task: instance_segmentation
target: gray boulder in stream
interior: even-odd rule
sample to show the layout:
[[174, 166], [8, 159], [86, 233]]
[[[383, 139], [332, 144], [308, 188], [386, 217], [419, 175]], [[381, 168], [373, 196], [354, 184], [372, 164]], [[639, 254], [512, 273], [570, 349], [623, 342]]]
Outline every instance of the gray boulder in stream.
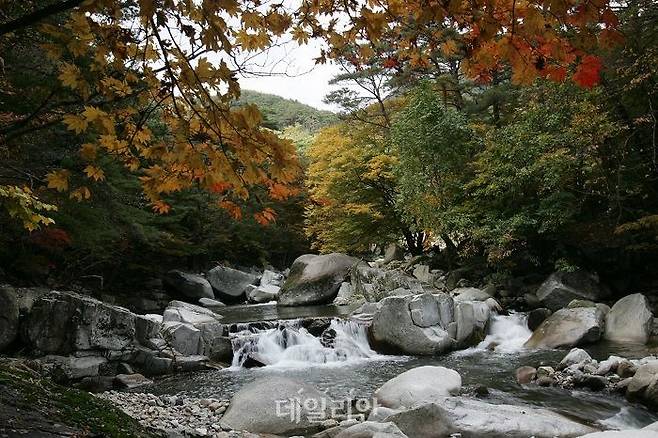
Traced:
[[244, 300], [246, 291], [250, 285], [254, 285], [258, 283], [258, 277], [254, 275], [235, 269], [223, 266], [218, 266], [208, 271], [207, 276], [208, 280], [213, 289], [222, 300], [228, 303]]
[[169, 290], [193, 300], [195, 302], [202, 298], [214, 299], [214, 294], [211, 285], [205, 278], [199, 275], [187, 273], [177, 270], [170, 270], [163, 278], [163, 283]]
[[526, 438], [578, 437], [596, 430], [548, 410], [534, 407], [487, 403], [482, 401], [463, 397], [446, 397], [433, 403], [416, 406], [411, 409], [393, 414], [382, 421], [394, 422], [401, 431], [411, 438], [441, 438], [457, 434], [462, 437], [513, 438]]
[[404, 372], [388, 381], [375, 392], [375, 399], [380, 406], [393, 409], [409, 408], [418, 405], [441, 400], [445, 397], [459, 392], [462, 383], [461, 376], [454, 370], [438, 366], [422, 366]]
[[279, 376], [269, 376], [257, 380], [245, 386], [235, 394], [228, 409], [221, 420], [223, 424], [237, 431], [246, 431], [254, 433], [266, 433], [286, 436], [312, 433], [319, 428], [320, 423], [312, 420], [318, 417], [318, 411], [326, 417], [327, 413], [317, 409], [310, 412], [309, 408], [325, 406], [327, 411], [332, 404], [327, 395], [322, 393], [312, 386]]
[[[426, 294], [420, 299], [411, 295], [387, 297], [379, 303], [379, 308], [373, 317], [372, 323], [369, 329], [375, 349], [382, 351], [401, 352], [422, 355], [433, 355], [448, 351], [455, 345], [454, 333], [450, 334], [449, 329], [455, 332], [456, 327], [452, 326], [453, 306], [452, 300], [445, 293], [440, 297], [446, 299], [440, 302], [445, 305], [440, 308], [437, 298], [430, 294]], [[443, 320], [444, 315], [447, 320]]]
[[539, 288], [535, 294], [543, 306], [555, 311], [565, 307], [573, 300], [577, 299], [597, 302], [608, 297], [610, 293], [608, 289], [599, 283], [597, 276], [582, 270], [572, 272], [556, 272], [550, 275]]
[[603, 334], [605, 314], [599, 307], [579, 307], [578, 308], [564, 309], [559, 310], [553, 314], [540, 324], [528, 341], [526, 341], [525, 346], [531, 348], [546, 348], [571, 347], [595, 342], [599, 340]]
[[359, 263], [358, 259], [338, 253], [321, 255], [313, 255], [309, 254], [298, 257], [292, 264], [289, 275], [279, 292], [278, 304], [284, 306], [300, 306], [330, 303], [337, 295], [341, 285], [349, 275], [351, 269]]
[[650, 305], [647, 299], [644, 295], [637, 293], [625, 297], [616, 302], [607, 315], [605, 332], [604, 337], [608, 340], [620, 342], [625, 342], [646, 343], [651, 335], [653, 316]]

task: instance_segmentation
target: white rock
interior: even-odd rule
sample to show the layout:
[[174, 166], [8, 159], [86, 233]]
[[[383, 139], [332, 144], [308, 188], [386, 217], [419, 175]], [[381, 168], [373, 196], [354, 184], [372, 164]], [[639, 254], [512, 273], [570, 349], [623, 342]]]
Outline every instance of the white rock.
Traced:
[[615, 303], [607, 315], [604, 338], [611, 341], [620, 342], [629, 342], [646, 343], [651, 333], [651, 329], [653, 320], [653, 315], [648, 300], [644, 295], [638, 293], [624, 297]]
[[429, 403], [433, 401], [458, 392], [462, 383], [460, 374], [453, 370], [438, 366], [422, 366], [407, 371], [388, 381], [375, 392], [375, 397], [379, 405], [390, 408], [395, 409]]
[[578, 348], [574, 348], [561, 360], [560, 365], [561, 367], [565, 368], [575, 364], [579, 364], [583, 362], [590, 361], [592, 360], [591, 356], [584, 350]]

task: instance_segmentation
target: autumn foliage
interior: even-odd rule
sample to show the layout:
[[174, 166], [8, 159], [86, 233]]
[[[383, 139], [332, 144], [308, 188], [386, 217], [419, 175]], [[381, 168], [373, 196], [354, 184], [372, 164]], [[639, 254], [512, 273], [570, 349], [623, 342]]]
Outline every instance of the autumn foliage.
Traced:
[[[539, 76], [562, 81], [573, 71], [573, 80], [586, 88], [598, 83], [602, 63], [591, 51], [619, 40], [618, 21], [607, 0], [549, 0], [423, 1], [379, 0], [367, 1], [302, 1], [291, 4], [230, 0], [139, 0], [135, 2], [107, 0], [61, 2], [61, 8], [48, 14], [36, 7], [16, 7], [15, 14], [0, 27], [0, 45], [8, 51], [16, 35], [27, 29], [38, 29], [40, 48], [55, 67], [60, 89], [71, 104], [56, 109], [46, 105], [37, 110], [45, 113], [11, 124], [4, 133], [36, 123], [61, 123], [80, 140], [80, 157], [86, 162], [82, 170], [69, 168], [51, 169], [45, 177], [47, 186], [81, 202], [92, 197], [93, 185], [107, 178], [101, 159], [108, 156], [139, 175], [145, 195], [155, 211], [165, 213], [171, 209], [167, 196], [196, 186], [221, 195], [218, 203], [239, 218], [240, 200], [246, 199], [253, 187], [266, 187], [273, 199], [282, 199], [296, 192], [290, 185], [299, 173], [294, 145], [262, 127], [262, 115], [254, 105], [233, 106], [240, 93], [237, 76], [246, 68], [242, 61], [287, 39], [303, 45], [316, 38], [327, 42], [316, 62], [346, 57], [357, 69], [373, 57], [381, 57], [385, 69], [422, 68], [430, 64], [434, 53], [463, 56], [462, 70], [476, 80], [488, 81], [496, 71], [511, 65], [515, 82], [528, 83]], [[163, 136], [155, 136], [148, 124], [156, 117], [167, 127]], [[254, 217], [264, 224], [277, 216], [265, 208]]]

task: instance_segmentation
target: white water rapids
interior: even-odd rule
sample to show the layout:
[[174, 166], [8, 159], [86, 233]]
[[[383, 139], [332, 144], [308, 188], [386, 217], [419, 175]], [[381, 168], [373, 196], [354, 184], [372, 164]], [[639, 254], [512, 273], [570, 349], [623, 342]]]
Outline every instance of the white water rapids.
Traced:
[[332, 339], [323, 344], [320, 338], [314, 336], [297, 321], [281, 321], [278, 327], [259, 330], [243, 330], [231, 336], [234, 353], [232, 368], [242, 368], [250, 357], [267, 366], [288, 367], [297, 367], [318, 364], [342, 363], [378, 357], [377, 353], [371, 349], [367, 339], [366, 326], [353, 321], [334, 319], [326, 331], [332, 335]]

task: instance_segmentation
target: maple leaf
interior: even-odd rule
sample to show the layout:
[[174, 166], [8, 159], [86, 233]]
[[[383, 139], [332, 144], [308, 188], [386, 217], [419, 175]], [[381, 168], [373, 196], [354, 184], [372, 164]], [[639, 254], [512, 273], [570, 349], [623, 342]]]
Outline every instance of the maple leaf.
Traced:
[[85, 186], [81, 186], [70, 193], [70, 198], [75, 200], [79, 202], [81, 202], [90, 198], [91, 197], [91, 193], [89, 189]]
[[398, 66], [399, 64], [396, 58], [389, 57], [382, 64], [384, 68], [394, 68]]
[[101, 181], [105, 179], [104, 171], [98, 167], [92, 165], [88, 165], [84, 170], [85, 174], [90, 178], [96, 181]]
[[227, 211], [232, 218], [239, 221], [242, 217], [242, 209], [238, 205], [231, 201], [227, 200], [223, 200], [219, 202], [219, 206], [223, 209]]
[[580, 86], [584, 88], [591, 88], [600, 82], [600, 72], [602, 68], [602, 62], [599, 57], [592, 55], [586, 55], [581, 60], [573, 76], [573, 80]]
[[80, 74], [79, 70], [77, 66], [71, 64], [65, 63], [60, 69], [60, 74], [58, 78], [63, 85], [74, 90], [79, 87]]
[[253, 217], [260, 225], [264, 226], [269, 224], [275, 221], [277, 216], [275, 211], [270, 208], [265, 208], [260, 212], [254, 213]]
[[65, 170], [60, 170], [51, 172], [46, 175], [46, 179], [48, 183], [48, 188], [51, 188], [61, 192], [68, 190], [69, 186], [70, 171], [63, 169]]
[[86, 130], [88, 126], [88, 122], [85, 118], [78, 116], [69, 114], [64, 116], [63, 119], [64, 124], [66, 125], [68, 130], [73, 131], [77, 134], [80, 134]]

